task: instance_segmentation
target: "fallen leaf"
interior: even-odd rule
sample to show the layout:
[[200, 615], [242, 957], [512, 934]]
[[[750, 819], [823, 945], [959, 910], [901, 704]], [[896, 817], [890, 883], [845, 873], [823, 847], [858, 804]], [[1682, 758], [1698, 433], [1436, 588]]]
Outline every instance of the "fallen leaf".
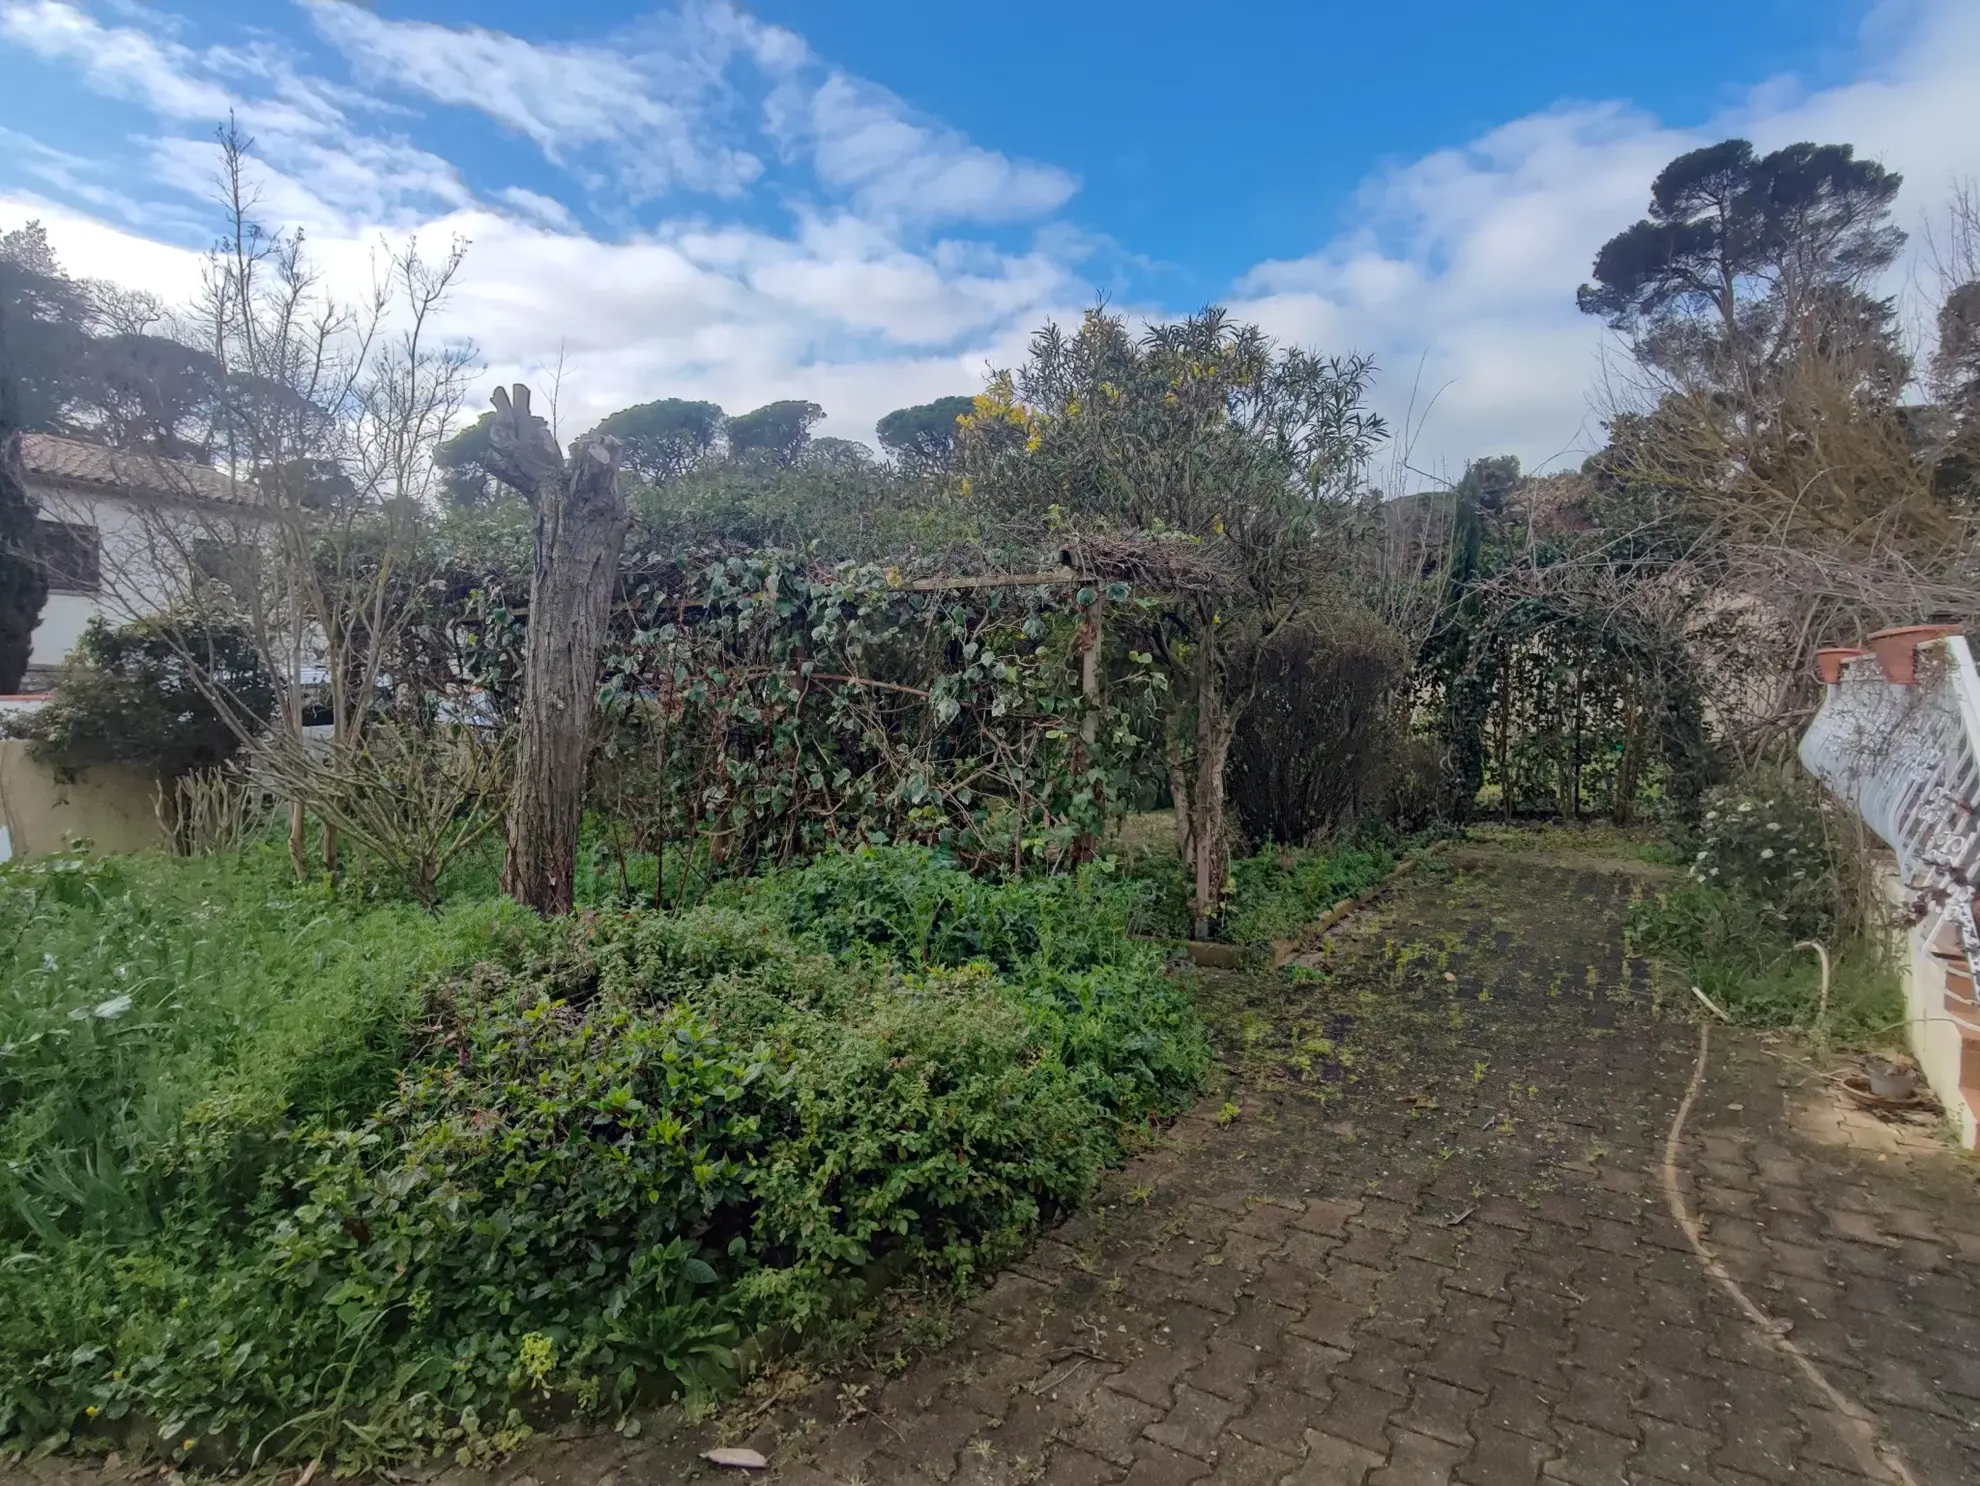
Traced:
[[767, 1469], [768, 1461], [761, 1453], [751, 1449], [736, 1447], [717, 1447], [703, 1452], [703, 1458], [716, 1465], [751, 1470]]

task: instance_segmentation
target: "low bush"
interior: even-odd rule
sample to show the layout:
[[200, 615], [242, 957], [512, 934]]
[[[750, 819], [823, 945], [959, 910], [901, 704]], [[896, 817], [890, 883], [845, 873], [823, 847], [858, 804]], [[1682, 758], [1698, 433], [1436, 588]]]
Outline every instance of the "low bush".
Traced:
[[[26, 1443], [89, 1430], [211, 1463], [329, 1454], [352, 1466], [444, 1448], [467, 1457], [514, 1442], [536, 1408], [618, 1411], [651, 1392], [718, 1387], [738, 1338], [756, 1327], [815, 1329], [883, 1257], [964, 1284], [1081, 1196], [1151, 1116], [1175, 1108], [1199, 1079], [1208, 1057], [1188, 999], [1162, 976], [1159, 952], [1124, 937], [1139, 892], [1097, 868], [1072, 879], [983, 884], [928, 852], [894, 849], [827, 858], [681, 915], [609, 910], [548, 924], [483, 901], [432, 917], [390, 904], [352, 915], [327, 894], [278, 893], [252, 860], [51, 866], [1, 873], [17, 915], [13, 970], [88, 953], [83, 927], [133, 918], [153, 923], [153, 953], [108, 957], [0, 1013], [10, 1209], [0, 1216], [0, 1439]], [[187, 883], [158, 919], [117, 878], [131, 872]], [[61, 1127], [76, 1153], [61, 1181], [35, 1163], [36, 1131]], [[219, 972], [235, 938], [280, 989], [257, 994], [254, 971]], [[130, 963], [128, 1005], [82, 989]], [[87, 1182], [108, 1173], [133, 1196], [94, 1200]], [[62, 1069], [86, 1069], [96, 1088], [61, 1095]], [[13, 1049], [31, 1037], [36, 1076], [16, 1077]], [[319, 978], [346, 986], [314, 1009]]]
[[1634, 912], [1631, 941], [1663, 962], [1681, 982], [1679, 996], [1694, 984], [1742, 1024], [1815, 1029], [1819, 1018], [1824, 1036], [1843, 1044], [1870, 1043], [1887, 1037], [1902, 1025], [1903, 1003], [1895, 969], [1870, 936], [1855, 936], [1830, 947], [1832, 974], [1824, 1020], [1820, 960], [1782, 925], [1776, 905], [1709, 881], [1686, 880], [1643, 901]]
[[1698, 884], [1724, 889], [1744, 899], [1771, 928], [1794, 939], [1825, 936], [1835, 928], [1845, 896], [1839, 855], [1834, 848], [1819, 786], [1808, 776], [1784, 770], [1763, 770], [1709, 793], [1694, 835], [1695, 847], [1687, 874]]
[[1387, 846], [1372, 842], [1347, 842], [1310, 850], [1267, 849], [1250, 858], [1231, 862], [1229, 895], [1221, 926], [1222, 937], [1239, 944], [1264, 943], [1290, 936], [1338, 902], [1374, 886], [1396, 866], [1396, 856]]

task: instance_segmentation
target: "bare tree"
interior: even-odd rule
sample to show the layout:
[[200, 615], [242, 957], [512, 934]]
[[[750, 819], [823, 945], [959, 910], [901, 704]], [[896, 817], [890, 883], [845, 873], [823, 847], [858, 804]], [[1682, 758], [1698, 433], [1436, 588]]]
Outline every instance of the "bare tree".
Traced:
[[498, 477], [525, 495], [535, 511], [535, 542], [515, 781], [508, 809], [502, 887], [509, 896], [546, 914], [571, 909], [575, 862], [599, 663], [621, 548], [631, 515], [618, 483], [620, 444], [612, 437], [587, 435], [576, 443], [567, 462], [547, 422], [531, 412], [529, 389], [517, 383], [509, 393], [497, 387], [490, 433], [491, 467]]
[[[454, 428], [475, 358], [471, 347], [441, 338], [437, 321], [466, 253], [458, 239], [438, 262], [426, 259], [416, 242], [381, 249], [368, 293], [348, 302], [332, 292], [308, 257], [301, 232], [272, 232], [259, 223], [248, 140], [231, 121], [219, 131], [220, 193], [227, 233], [208, 259], [199, 298], [181, 328], [200, 337], [225, 370], [214, 440], [221, 471], [211, 480], [159, 465], [161, 484], [185, 483], [186, 499], [145, 510], [136, 533], [104, 546], [109, 598], [132, 618], [162, 610], [182, 615], [192, 630], [217, 603], [238, 612], [278, 693], [276, 715], [266, 721], [229, 694], [224, 678], [200, 673], [195, 634], [187, 635], [186, 659], [245, 742], [274, 727], [290, 756], [301, 757], [305, 718], [318, 697], [331, 722], [326, 768], [346, 774], [361, 751], [425, 564], [436, 447]], [[305, 872], [303, 805], [297, 798], [291, 809], [291, 855], [298, 874]], [[338, 827], [325, 821], [325, 866], [336, 867]]]

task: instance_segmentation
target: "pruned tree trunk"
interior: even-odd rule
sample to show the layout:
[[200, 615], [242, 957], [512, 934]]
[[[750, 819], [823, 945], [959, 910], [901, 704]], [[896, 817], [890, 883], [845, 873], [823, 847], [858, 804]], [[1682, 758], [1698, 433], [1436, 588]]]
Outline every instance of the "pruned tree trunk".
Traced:
[[1210, 724], [1199, 727], [1194, 796], [1191, 809], [1195, 874], [1194, 937], [1207, 938], [1212, 920], [1219, 916], [1228, 856], [1225, 773], [1236, 722], [1222, 715], [1221, 708], [1212, 707]]
[[617, 484], [620, 444], [610, 437], [588, 438], [574, 447], [567, 465], [545, 421], [530, 414], [528, 389], [517, 383], [511, 395], [498, 388], [493, 397], [497, 412], [490, 431], [496, 474], [527, 496], [535, 510], [535, 546], [515, 782], [508, 809], [502, 886], [504, 893], [544, 914], [570, 911], [598, 669], [629, 511]]
[[1215, 609], [1205, 602], [1196, 656], [1196, 730], [1194, 767], [1189, 794], [1189, 819], [1194, 875], [1194, 937], [1207, 938], [1212, 920], [1218, 916], [1222, 897], [1226, 850], [1225, 771], [1237, 719], [1226, 707], [1220, 687]]
[[1184, 756], [1179, 713], [1172, 709], [1165, 728], [1165, 760], [1168, 772], [1173, 812], [1176, 844], [1182, 861], [1186, 864], [1194, 863], [1194, 850], [1190, 804], [1190, 778]]

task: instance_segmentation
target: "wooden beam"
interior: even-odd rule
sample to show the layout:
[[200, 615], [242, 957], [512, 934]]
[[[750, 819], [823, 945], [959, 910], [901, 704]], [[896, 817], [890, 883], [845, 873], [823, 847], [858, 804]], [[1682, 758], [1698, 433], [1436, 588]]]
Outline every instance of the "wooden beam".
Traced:
[[916, 579], [901, 585], [906, 591], [933, 592], [1028, 586], [1049, 586], [1082, 581], [1081, 575], [1070, 567], [1061, 567], [1047, 571], [1013, 574], [994, 574]]

